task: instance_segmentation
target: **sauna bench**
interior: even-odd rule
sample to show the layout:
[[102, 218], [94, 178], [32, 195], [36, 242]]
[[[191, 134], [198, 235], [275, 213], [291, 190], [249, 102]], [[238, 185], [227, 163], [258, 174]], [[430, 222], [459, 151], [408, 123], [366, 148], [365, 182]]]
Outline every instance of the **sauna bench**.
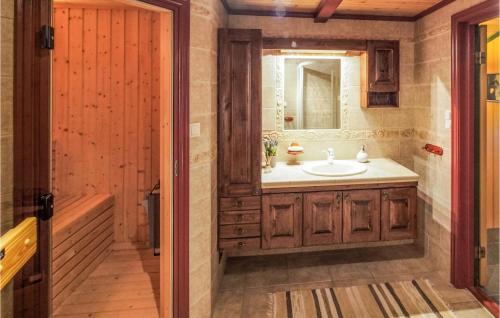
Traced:
[[114, 196], [110, 194], [91, 194], [87, 195], [69, 196], [60, 199], [56, 198], [54, 209], [54, 215], [52, 219], [52, 267], [53, 305], [56, 309], [97, 267], [110, 252], [113, 239], [113, 215]]

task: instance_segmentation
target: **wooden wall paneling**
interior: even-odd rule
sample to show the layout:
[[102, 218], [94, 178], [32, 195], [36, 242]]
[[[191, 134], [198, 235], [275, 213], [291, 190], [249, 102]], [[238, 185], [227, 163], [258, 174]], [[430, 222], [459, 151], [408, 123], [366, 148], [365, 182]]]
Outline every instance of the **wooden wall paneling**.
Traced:
[[[69, 71], [68, 84], [68, 129], [65, 133], [69, 135], [65, 138], [68, 143], [57, 145], [63, 149], [65, 158], [65, 162], [69, 167], [67, 174], [63, 176], [64, 188], [64, 194], [76, 194], [82, 192], [82, 182], [80, 173], [83, 163], [81, 159], [83, 146], [83, 124], [82, 120], [83, 116], [82, 103], [83, 91], [82, 87], [83, 55], [82, 49], [83, 27], [83, 10], [79, 9], [70, 9], [69, 30], [68, 34], [69, 38]], [[56, 163], [56, 167], [60, 164]]]
[[54, 74], [59, 74], [54, 82], [53, 143], [55, 148], [53, 162], [53, 189], [58, 197], [90, 193], [112, 193], [115, 197], [115, 230], [114, 238], [116, 242], [148, 242], [147, 214], [141, 203], [145, 196], [160, 177], [159, 167], [160, 99], [160, 14], [142, 10], [67, 8], [59, 6], [55, 11], [54, 22], [58, 39], [54, 53]]
[[138, 72], [138, 94], [138, 118], [139, 122], [137, 127], [138, 135], [138, 161], [137, 174], [138, 180], [137, 203], [137, 236], [138, 241], [144, 242], [148, 240], [148, 227], [147, 210], [141, 205], [148, 191], [152, 188], [151, 181], [151, 105], [151, 14], [149, 11], [139, 10], [139, 23], [138, 28], [140, 36], [139, 39], [139, 52], [138, 56], [140, 65]]
[[124, 178], [125, 164], [124, 151], [125, 147], [124, 124], [124, 107], [125, 101], [124, 96], [125, 84], [124, 80], [125, 50], [125, 10], [113, 10], [111, 14], [111, 31], [112, 35], [111, 40], [111, 106], [110, 115], [114, 120], [110, 121], [110, 137], [112, 141], [110, 144], [110, 153], [109, 170], [111, 182], [110, 183], [110, 192], [115, 194], [114, 237], [115, 241], [126, 241], [126, 235], [124, 209], [125, 204], [123, 195], [124, 187]]
[[59, 115], [53, 117], [53, 141], [52, 176], [53, 192], [56, 197], [64, 190], [59, 187], [59, 181], [64, 179], [68, 173], [67, 169], [68, 165], [56, 165], [62, 162], [65, 154], [64, 150], [60, 145], [66, 145], [68, 136], [67, 132], [68, 128], [67, 123], [68, 88], [68, 79], [69, 65], [68, 44], [69, 10], [65, 9], [54, 9], [54, 21], [55, 37], [59, 39], [55, 44], [56, 48], [53, 52], [53, 75], [52, 79], [53, 83], [53, 112]]
[[97, 123], [98, 114], [97, 113], [97, 87], [96, 83], [97, 75], [96, 65], [97, 59], [97, 10], [91, 10], [83, 9], [83, 42], [82, 46], [83, 56], [83, 77], [82, 81], [83, 87], [83, 118], [79, 118], [81, 124], [83, 119], [82, 133], [83, 143], [83, 153], [80, 159], [82, 161], [81, 168], [79, 175], [83, 178], [84, 187], [80, 189], [86, 193], [97, 193], [96, 185], [97, 177], [96, 172], [97, 165], [95, 164], [98, 156], [95, 145], [99, 133]]
[[137, 184], [138, 180], [137, 175], [137, 165], [138, 135], [136, 130], [138, 121], [138, 109], [137, 105], [138, 97], [138, 78], [137, 74], [139, 70], [138, 65], [138, 43], [139, 39], [138, 28], [138, 10], [126, 10], [125, 15], [125, 113], [125, 142], [124, 146], [125, 162], [125, 185], [124, 183], [125, 216], [127, 231], [127, 238], [132, 241], [137, 241]]
[[97, 10], [97, 59], [96, 63], [97, 77], [97, 105], [95, 110], [96, 120], [95, 138], [94, 140], [95, 162], [90, 163], [95, 172], [96, 181], [95, 182], [95, 191], [102, 193], [109, 193], [110, 181], [108, 169], [111, 138], [108, 118], [112, 118], [110, 111], [111, 72], [111, 62], [110, 58], [111, 42], [111, 10]]

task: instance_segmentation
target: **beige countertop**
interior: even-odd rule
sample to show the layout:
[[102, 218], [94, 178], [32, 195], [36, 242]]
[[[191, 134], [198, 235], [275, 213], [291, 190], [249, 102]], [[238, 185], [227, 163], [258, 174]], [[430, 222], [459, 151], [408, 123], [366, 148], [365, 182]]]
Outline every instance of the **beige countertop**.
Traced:
[[262, 169], [262, 189], [290, 187], [319, 186], [334, 185], [345, 185], [364, 184], [387, 183], [410, 182], [418, 182], [419, 175], [396, 162], [390, 159], [379, 158], [381, 159], [372, 159], [366, 164], [367, 170], [363, 173], [348, 176], [336, 177], [329, 177], [313, 175], [307, 173], [302, 169], [304, 164], [310, 164], [323, 163], [327, 161], [311, 161], [301, 162], [300, 165], [288, 165], [283, 162], [278, 162], [276, 167], [270, 172], [265, 172]]

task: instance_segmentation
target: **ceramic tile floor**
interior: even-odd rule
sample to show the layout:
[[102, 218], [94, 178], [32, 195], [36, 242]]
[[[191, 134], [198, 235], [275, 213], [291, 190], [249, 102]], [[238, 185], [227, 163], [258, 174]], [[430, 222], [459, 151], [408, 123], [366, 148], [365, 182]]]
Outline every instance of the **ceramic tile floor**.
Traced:
[[257, 318], [268, 317], [272, 306], [270, 299], [270, 292], [285, 290], [319, 288], [323, 287], [360, 285], [378, 282], [400, 281], [424, 278], [430, 279], [433, 284], [458, 317], [491, 317], [468, 291], [455, 289], [447, 282], [448, 278], [446, 273], [440, 271], [434, 266], [433, 262], [424, 256], [422, 251], [412, 245], [404, 246], [375, 248], [281, 255], [229, 258], [227, 262], [226, 270], [222, 280], [213, 315], [214, 318]]

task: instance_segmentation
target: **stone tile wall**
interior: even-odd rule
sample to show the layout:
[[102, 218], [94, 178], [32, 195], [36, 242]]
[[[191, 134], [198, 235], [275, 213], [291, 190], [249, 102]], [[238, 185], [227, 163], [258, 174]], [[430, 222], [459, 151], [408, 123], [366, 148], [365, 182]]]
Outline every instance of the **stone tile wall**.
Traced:
[[190, 77], [190, 123], [201, 123], [201, 136], [190, 138], [190, 231], [189, 235], [190, 245], [190, 317], [210, 317], [211, 310], [216, 296], [224, 262], [219, 262], [219, 255], [217, 249], [217, 29], [226, 25], [226, 13], [219, 0], [192, 0], [191, 4]]
[[[449, 272], [450, 268], [451, 193], [451, 129], [445, 127], [445, 116], [447, 111], [451, 111], [451, 16], [456, 13], [482, 2], [482, 0], [458, 0], [415, 22], [415, 63], [413, 88], [415, 103], [415, 116], [413, 122], [413, 126], [415, 130], [413, 147], [410, 151], [413, 155], [414, 170], [420, 175], [419, 190], [420, 203], [419, 213], [424, 223], [421, 229], [424, 233], [421, 243], [444, 271]], [[443, 157], [431, 155], [421, 149], [426, 143], [430, 143], [442, 146], [444, 150]]]

